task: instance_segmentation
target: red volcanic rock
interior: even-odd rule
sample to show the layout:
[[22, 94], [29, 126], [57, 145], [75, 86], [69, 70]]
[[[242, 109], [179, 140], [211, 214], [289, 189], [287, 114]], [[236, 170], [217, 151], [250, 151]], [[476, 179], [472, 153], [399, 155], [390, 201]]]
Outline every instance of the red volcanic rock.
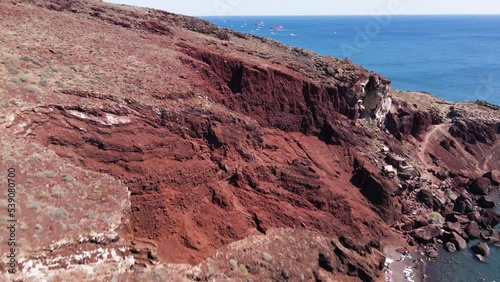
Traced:
[[466, 214], [470, 213], [474, 211], [474, 204], [471, 198], [468, 196], [464, 194], [462, 194], [456, 199], [453, 210], [456, 212], [463, 213], [461, 214]]
[[473, 222], [468, 223], [464, 230], [465, 234], [471, 239], [476, 239], [481, 237], [481, 233], [478, 225], [477, 222], [471, 221]]
[[458, 120], [450, 127], [449, 132], [453, 137], [462, 139], [465, 142], [471, 144], [481, 143], [488, 144], [493, 144], [496, 140], [496, 134], [492, 128], [485, 124], [481, 123], [477, 121], [465, 119]]
[[400, 108], [397, 113], [388, 113], [386, 117], [385, 126], [388, 131], [397, 138], [401, 139], [403, 135], [412, 135], [416, 137], [421, 136], [427, 129], [432, 123], [431, 116], [427, 113], [406, 108]]
[[450, 222], [446, 222], [444, 226], [445, 229], [449, 231], [456, 232], [458, 234], [462, 235], [464, 232], [460, 223], [458, 222], [453, 222], [455, 223]]
[[423, 189], [419, 191], [417, 195], [417, 199], [426, 205], [427, 207], [432, 208], [434, 205], [434, 197], [431, 191], [424, 189]]
[[492, 228], [496, 226], [500, 223], [500, 213], [497, 212], [492, 210], [485, 210], [481, 211], [481, 213], [482, 218], [481, 221], [482, 225], [487, 228], [490, 227]]
[[472, 212], [468, 214], [467, 215], [468, 219], [475, 222], [479, 222], [481, 219], [481, 215], [479, 211], [476, 211]]
[[418, 242], [425, 243], [431, 242], [434, 238], [441, 236], [442, 232], [441, 228], [439, 226], [432, 224], [413, 230], [412, 235]]
[[[398, 100], [383, 106], [389, 111], [377, 112], [377, 125], [367, 119], [352, 125], [358, 114], [369, 115], [391, 100], [390, 81], [347, 60], [325, 57], [268, 39], [219, 28], [206, 21], [156, 10], [107, 4], [101, 1], [31, 0], [0, 1], [2, 64], [0, 94], [11, 98], [0, 110], [1, 119], [2, 169], [15, 163], [20, 171], [20, 183], [31, 183], [32, 193], [20, 193], [20, 215], [27, 226], [35, 226], [35, 232], [27, 233], [26, 260], [20, 275], [60, 276], [62, 280], [84, 280], [88, 273], [73, 277], [73, 263], [87, 263], [80, 253], [105, 252], [114, 256], [104, 264], [94, 257], [98, 281], [137, 279], [142, 280], [279, 281], [380, 281], [383, 274], [382, 240], [393, 237], [389, 225], [407, 229], [423, 226], [412, 233], [419, 242], [428, 243], [441, 236], [442, 230], [421, 218], [403, 217], [401, 211], [411, 215], [423, 214], [413, 191], [436, 182], [429, 167], [418, 167], [419, 145], [424, 156], [432, 155], [435, 174], [448, 189], [460, 190], [477, 177], [476, 168], [487, 171], [496, 167], [495, 146], [489, 151], [494, 138], [480, 122], [465, 121], [454, 125], [450, 131], [458, 142], [450, 141], [448, 152], [436, 140], [451, 139], [442, 123], [432, 134], [426, 130], [433, 121], [425, 106]], [[462, 196], [454, 206], [437, 192], [435, 197], [425, 189], [419, 197], [447, 217], [454, 232], [466, 218], [451, 212], [470, 213], [474, 208], [470, 198]], [[384, 160], [381, 150], [405, 157], [422, 175], [399, 189], [399, 179], [389, 179], [381, 172]], [[486, 229], [499, 220], [497, 214], [483, 211], [480, 225]], [[461, 158], [465, 151], [459, 138], [469, 142], [467, 149], [483, 160]], [[460, 171], [451, 179], [446, 179], [446, 171]], [[363, 113], [357, 103], [360, 98], [366, 108]], [[53, 268], [55, 257], [62, 264]]]
[[414, 228], [418, 228], [426, 226], [430, 224], [429, 220], [425, 217], [424, 216], [420, 216], [415, 219], [413, 224]]
[[490, 191], [491, 181], [490, 179], [483, 177], [479, 178], [477, 178], [468, 188], [471, 193], [475, 195], [488, 195]]
[[454, 213], [453, 214], [449, 214], [446, 218], [446, 220], [453, 223], [458, 222], [461, 224], [464, 224], [468, 222], [469, 221], [467, 217], [465, 216]]
[[376, 206], [382, 217], [391, 222], [395, 217], [393, 206], [393, 202], [391, 194], [397, 190], [395, 183], [386, 178], [381, 175], [379, 170], [370, 163], [358, 158], [354, 161], [359, 165], [355, 169], [351, 182], [357, 187], [360, 188], [361, 192], [372, 204]]
[[455, 232], [451, 232], [450, 234], [446, 235], [447, 237], [447, 242], [450, 242], [456, 245], [457, 250], [463, 250], [467, 249], [467, 244], [465, 240], [458, 234]]

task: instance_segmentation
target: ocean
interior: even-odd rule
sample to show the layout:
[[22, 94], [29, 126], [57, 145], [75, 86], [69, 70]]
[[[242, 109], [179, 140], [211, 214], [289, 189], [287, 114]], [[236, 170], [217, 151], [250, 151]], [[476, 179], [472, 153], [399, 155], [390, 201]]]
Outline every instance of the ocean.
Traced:
[[[293, 46], [312, 50], [322, 55], [329, 55], [343, 59], [347, 57], [354, 62], [368, 69], [381, 74], [392, 80], [393, 89], [429, 92], [440, 98], [452, 101], [469, 101], [484, 100], [500, 106], [500, 16], [365, 16], [306, 16], [284, 17], [272, 16], [232, 17], [202, 17], [221, 27], [233, 29], [242, 32], [271, 38]], [[429, 281], [461, 282], [486, 281], [500, 282], [500, 249], [491, 246], [491, 253], [486, 263], [477, 261], [469, 250], [452, 254], [442, 250], [438, 259], [428, 265]]]
[[[483, 100], [500, 105], [500, 16], [285, 16], [211, 17], [202, 17], [221, 27], [233, 29], [242, 32], [271, 38], [293, 46], [312, 50], [322, 55], [329, 55], [343, 59], [348, 58], [359, 65], [383, 75], [392, 80], [393, 89], [429, 92], [440, 98], [453, 101], [470, 101]], [[282, 26], [281, 30], [271, 30], [272, 26], [277, 27]]]

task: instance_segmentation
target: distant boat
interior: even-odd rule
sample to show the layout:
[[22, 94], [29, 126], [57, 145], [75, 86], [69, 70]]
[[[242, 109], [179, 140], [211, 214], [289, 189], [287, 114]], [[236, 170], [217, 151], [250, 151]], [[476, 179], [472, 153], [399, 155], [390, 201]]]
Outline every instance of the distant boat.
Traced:
[[284, 27], [280, 25], [281, 26], [273, 26], [269, 28], [272, 30], [283, 30], [284, 28]]
[[264, 26], [264, 22], [262, 21], [258, 21], [260, 22], [256, 22], [255, 25], [260, 26]]
[[291, 33], [290, 36], [297, 36], [293, 33]]

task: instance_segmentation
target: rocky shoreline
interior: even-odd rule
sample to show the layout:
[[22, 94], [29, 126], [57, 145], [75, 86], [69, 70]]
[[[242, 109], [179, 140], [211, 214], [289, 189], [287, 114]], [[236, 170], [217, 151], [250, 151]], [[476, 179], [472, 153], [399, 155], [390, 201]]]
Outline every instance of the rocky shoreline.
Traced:
[[[402, 177], [400, 187], [396, 194], [401, 197], [402, 211], [405, 220], [394, 225], [395, 230], [405, 236], [410, 246], [421, 245], [424, 249], [426, 254], [430, 259], [438, 256], [437, 245], [441, 244], [450, 252], [461, 251], [467, 249], [467, 242], [474, 239], [483, 239], [484, 242], [471, 247], [478, 259], [484, 260], [489, 252], [488, 245], [500, 247], [500, 231], [494, 227], [500, 223], [500, 214], [494, 211], [498, 201], [498, 186], [500, 182], [500, 171], [496, 170], [491, 171], [479, 177], [475, 178], [457, 172], [444, 174], [433, 169], [427, 169], [427, 178], [421, 176], [415, 177]], [[388, 163], [395, 163], [394, 155], [386, 152], [386, 159]]]

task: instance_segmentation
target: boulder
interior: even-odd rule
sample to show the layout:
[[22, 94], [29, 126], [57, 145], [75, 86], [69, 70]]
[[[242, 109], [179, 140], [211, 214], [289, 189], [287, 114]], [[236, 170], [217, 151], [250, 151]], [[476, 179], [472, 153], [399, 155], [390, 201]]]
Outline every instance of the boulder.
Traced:
[[440, 214], [436, 212], [434, 212], [429, 215], [429, 217], [430, 223], [435, 225], [441, 227], [443, 226], [445, 222], [445, 218]]
[[467, 196], [463, 194], [459, 196], [455, 202], [455, 204], [453, 210], [456, 212], [463, 213], [461, 214], [466, 214], [474, 211], [474, 204], [472, 200]]
[[446, 222], [444, 226], [445, 229], [449, 231], [456, 232], [458, 234], [462, 235], [464, 232], [460, 223], [458, 222], [453, 222], [455, 223], [450, 222]]
[[467, 244], [465, 240], [458, 234], [456, 232], [452, 232], [448, 235], [448, 239], [447, 242], [451, 242], [451, 243], [455, 244], [456, 249], [462, 251], [460, 250], [464, 250], [467, 248]]
[[468, 214], [467, 215], [468, 219], [472, 221], [479, 222], [481, 221], [481, 213], [480, 215], [479, 211], [475, 211], [473, 212], [472, 212]]
[[478, 178], [474, 181], [472, 183], [468, 188], [469, 192], [475, 195], [488, 195], [490, 191], [491, 181], [491, 180], [485, 177], [482, 177]]
[[386, 156], [385, 161], [388, 165], [392, 165], [394, 168], [399, 169], [402, 165], [405, 160], [401, 157], [391, 152], [389, 152]]
[[484, 257], [488, 256], [490, 252], [489, 246], [484, 242], [480, 242], [472, 247], [471, 248], [474, 254], [483, 256]]
[[465, 227], [464, 231], [470, 239], [476, 239], [481, 237], [481, 232], [477, 223], [477, 222], [472, 221]]
[[469, 222], [468, 218], [465, 216], [454, 213], [453, 214], [449, 214], [446, 218], [446, 221], [453, 222], [451, 223], [458, 222], [461, 224], [464, 224]]
[[483, 177], [487, 178], [491, 180], [492, 184], [497, 186], [500, 185], [500, 170], [492, 170], [484, 175]]
[[499, 213], [492, 210], [482, 210], [481, 213], [482, 219], [481, 221], [485, 228], [486, 227], [494, 227], [500, 223], [500, 215]]
[[489, 239], [488, 242], [490, 244], [497, 246], [500, 244], [500, 230], [496, 229], [493, 229], [492, 232], [492, 234]]
[[452, 201], [456, 201], [459, 195], [457, 193], [450, 189], [446, 189], [445, 191], [445, 195]]
[[414, 228], [418, 228], [426, 226], [430, 224], [429, 219], [423, 216], [419, 216], [415, 218], [413, 224]]
[[402, 165], [398, 170], [400, 176], [405, 179], [410, 179], [419, 176], [419, 173], [413, 166], [409, 165]]
[[440, 170], [436, 170], [433, 174], [433, 176], [434, 176], [438, 179], [442, 181], [446, 181], [444, 180], [448, 179], [448, 172], [442, 169], [438, 169]]
[[452, 202], [448, 203], [441, 209], [441, 214], [445, 217], [447, 217], [455, 212], [453, 210], [454, 208], [454, 203], [450, 203]]
[[441, 192], [442, 193], [436, 193], [433, 198], [433, 209], [435, 210], [439, 210], [445, 205], [447, 200], [445, 195]]
[[418, 200], [426, 205], [427, 207], [432, 208], [434, 207], [434, 197], [432, 192], [426, 189], [423, 189], [418, 192], [417, 197]]
[[479, 207], [489, 209], [494, 208], [496, 205], [494, 200], [487, 196], [483, 196], [478, 199], [477, 203]]
[[481, 233], [480, 238], [481, 236], [481, 239], [485, 240], [489, 240], [491, 235], [492, 235], [492, 231], [490, 230], [482, 230]]
[[453, 253], [457, 251], [455, 244], [450, 242], [447, 242], [445, 245], [446, 250], [451, 253]]
[[442, 235], [442, 231], [440, 227], [436, 225], [432, 224], [430, 224], [430, 225], [413, 230], [412, 235], [416, 240], [422, 243], [427, 243], [432, 241], [433, 239], [438, 237]]

